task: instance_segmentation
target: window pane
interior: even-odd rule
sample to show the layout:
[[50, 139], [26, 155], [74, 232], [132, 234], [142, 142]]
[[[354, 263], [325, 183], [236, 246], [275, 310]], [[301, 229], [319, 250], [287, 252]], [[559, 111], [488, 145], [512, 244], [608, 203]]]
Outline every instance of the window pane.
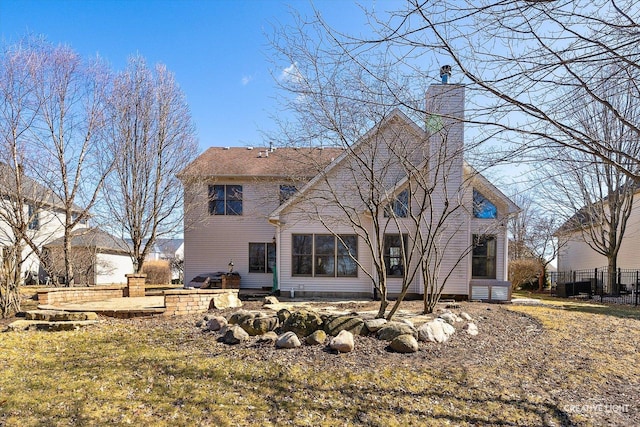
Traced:
[[473, 239], [474, 245], [472, 255], [472, 278], [495, 279], [496, 277], [496, 237], [492, 235], [481, 236], [477, 235], [473, 235]]
[[215, 200], [224, 200], [224, 185], [215, 185], [211, 186], [210, 184], [209, 189], [209, 195], [210, 199]]
[[404, 190], [398, 194], [397, 198], [391, 203], [384, 208], [384, 217], [391, 217], [393, 212], [393, 216], [401, 218], [405, 218], [408, 216], [409, 198], [409, 194], [408, 190]]
[[209, 202], [209, 213], [212, 215], [224, 215], [225, 213], [225, 209], [224, 211], [225, 204], [224, 200], [213, 200]]
[[385, 261], [387, 273], [388, 276], [404, 276], [404, 267], [402, 245], [404, 239], [405, 250], [406, 248], [406, 242], [407, 236], [403, 234], [403, 240], [400, 235], [394, 234], [396, 235], [384, 235], [384, 247]]
[[227, 200], [237, 200], [241, 201], [242, 199], [242, 194], [243, 190], [241, 185], [227, 185], [226, 188], [226, 192], [227, 192], [226, 196]]
[[328, 275], [332, 276], [335, 275], [335, 236], [331, 235], [315, 235], [315, 275]]
[[254, 272], [265, 273], [265, 243], [249, 243], [249, 272]]
[[227, 208], [226, 215], [242, 215], [242, 201], [228, 201], [227, 204]]
[[497, 218], [497, 209], [495, 205], [479, 192], [474, 189], [473, 192], [473, 213], [476, 218], [487, 219], [493, 219]]
[[274, 268], [276, 264], [276, 245], [273, 243], [267, 243], [267, 271], [268, 273], [272, 273]]
[[312, 275], [312, 265], [313, 257], [312, 248], [313, 250], [312, 241], [312, 235], [292, 235], [292, 275]]
[[295, 186], [289, 185], [280, 185], [280, 204], [284, 203], [286, 201], [297, 192], [297, 188]]
[[337, 269], [338, 267], [337, 276], [340, 277], [358, 277], [358, 265], [355, 260], [358, 259], [358, 237], [349, 235], [350, 236], [340, 236], [342, 241], [338, 240], [338, 252], [336, 257]]

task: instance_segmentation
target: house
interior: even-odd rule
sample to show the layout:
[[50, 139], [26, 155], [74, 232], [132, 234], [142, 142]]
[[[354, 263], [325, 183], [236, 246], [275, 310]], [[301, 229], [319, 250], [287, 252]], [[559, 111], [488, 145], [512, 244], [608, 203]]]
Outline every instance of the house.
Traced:
[[[508, 254], [506, 219], [518, 211], [517, 206], [463, 160], [464, 126], [464, 86], [443, 84], [431, 86], [427, 93], [428, 111], [432, 111], [425, 130], [399, 110], [394, 110], [355, 143], [345, 149], [327, 148], [209, 148], [180, 174], [185, 190], [185, 283], [200, 274], [232, 268], [241, 275], [241, 288], [271, 288], [274, 279], [281, 290], [298, 295], [348, 295], [373, 296], [378, 273], [374, 270], [376, 247], [382, 250], [390, 294], [399, 293], [405, 276], [413, 264], [403, 265], [412, 238], [419, 230], [427, 235], [434, 224], [410, 222], [411, 213], [425, 208], [417, 205], [419, 200], [429, 200], [428, 213], [447, 213], [446, 228], [434, 237], [440, 259], [438, 269], [444, 272], [438, 280], [446, 278], [444, 294], [477, 299], [509, 299], [507, 278]], [[417, 273], [408, 286], [409, 294], [424, 293], [423, 275]], [[372, 241], [380, 242], [385, 247], [376, 246]]]
[[[79, 284], [89, 285], [118, 284], [126, 283], [126, 274], [134, 273], [133, 262], [125, 243], [106, 232], [96, 228], [81, 228], [73, 231], [71, 242], [71, 261], [74, 273], [74, 281]], [[63, 237], [48, 243], [44, 246], [45, 256], [50, 262], [51, 269], [59, 274], [64, 275]]]
[[[24, 204], [23, 215], [28, 222], [27, 231], [29, 237], [40, 251], [47, 244], [63, 236], [65, 215], [62, 201], [51, 191], [26, 175], [21, 175], [22, 190], [20, 195]], [[0, 162], [0, 192], [2, 196], [0, 203], [0, 247], [5, 251], [10, 251], [15, 239], [11, 225], [19, 224], [19, 220], [16, 215], [16, 172], [8, 165]], [[37, 255], [32, 248], [23, 243], [22, 256], [22, 273], [28, 282], [44, 282], [46, 274]], [[82, 209], [76, 205], [72, 205], [72, 211], [73, 215], [80, 215]], [[86, 221], [81, 221], [80, 227], [86, 226]]]
[[[582, 231], [584, 227], [575, 225], [580, 216], [576, 214], [560, 227], [555, 234], [563, 239], [563, 245], [558, 255], [558, 271], [572, 271], [598, 268], [607, 266], [607, 258], [594, 250], [589, 244], [589, 233]], [[633, 195], [633, 201], [624, 236], [617, 259], [618, 267], [624, 269], [640, 269], [640, 261], [638, 257], [638, 247], [640, 247], [640, 188]]]

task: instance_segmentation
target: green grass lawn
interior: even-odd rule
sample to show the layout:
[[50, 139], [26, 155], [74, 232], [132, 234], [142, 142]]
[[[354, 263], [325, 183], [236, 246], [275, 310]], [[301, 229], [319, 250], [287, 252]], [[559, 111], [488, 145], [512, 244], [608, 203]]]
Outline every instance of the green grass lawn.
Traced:
[[[513, 306], [508, 309], [535, 318], [544, 330], [530, 347], [524, 346], [518, 354], [499, 354], [487, 363], [463, 364], [450, 359], [434, 366], [410, 362], [421, 354], [407, 355], [402, 364], [381, 363], [379, 367], [355, 373], [346, 368], [327, 372], [320, 367], [294, 363], [278, 363], [254, 357], [257, 349], [235, 352], [232, 358], [208, 335], [194, 332], [186, 321], [147, 323], [134, 320], [111, 322], [72, 332], [12, 332], [0, 334], [0, 426], [124, 425], [184, 426], [286, 425], [329, 426], [346, 425], [402, 426], [413, 425], [595, 425], [612, 424], [627, 425], [638, 416], [637, 402], [640, 372], [636, 351], [640, 338], [640, 320], [584, 310], [567, 310], [560, 306]], [[617, 401], [630, 405], [622, 415], [570, 410], [572, 406], [588, 403], [613, 404], [615, 393], [624, 393]], [[624, 397], [625, 390], [635, 390], [635, 395]]]

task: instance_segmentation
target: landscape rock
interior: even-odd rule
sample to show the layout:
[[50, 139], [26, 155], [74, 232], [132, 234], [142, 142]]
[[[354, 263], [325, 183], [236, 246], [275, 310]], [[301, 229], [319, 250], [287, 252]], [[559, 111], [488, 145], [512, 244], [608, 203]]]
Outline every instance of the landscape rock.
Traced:
[[228, 324], [232, 325], [236, 324], [238, 325], [249, 320], [253, 320], [255, 317], [255, 313], [245, 310], [237, 310], [230, 315], [228, 319]]
[[464, 329], [467, 333], [472, 336], [475, 336], [479, 334], [478, 328], [476, 324], [472, 322], [468, 322]]
[[249, 336], [247, 332], [239, 326], [235, 325], [231, 325], [224, 328], [225, 332], [222, 338], [222, 342], [226, 344], [234, 345], [249, 340]]
[[343, 330], [335, 337], [330, 340], [329, 347], [332, 349], [342, 353], [352, 352], [355, 346], [353, 334], [347, 330]]
[[417, 330], [405, 323], [399, 322], [389, 322], [377, 331], [377, 338], [381, 340], [387, 341], [391, 341], [397, 337], [401, 335], [407, 334], [415, 336], [414, 338], [418, 336]]
[[471, 316], [467, 313], [466, 312], [462, 312], [460, 315], [461, 318], [467, 321], [471, 321], [473, 320]]
[[394, 351], [401, 353], [414, 353], [418, 351], [419, 347], [418, 343], [414, 336], [409, 334], [405, 334], [399, 336], [392, 340], [389, 347]]
[[365, 326], [370, 333], [375, 333], [387, 323], [387, 320], [383, 318], [378, 318], [374, 319], [368, 319], [364, 321], [365, 325]]
[[279, 304], [279, 300], [274, 296], [266, 296], [263, 301], [263, 305], [266, 305]]
[[414, 328], [415, 328], [415, 326], [413, 322], [411, 320], [407, 319], [402, 319], [400, 320], [403, 324], [404, 323]]
[[439, 317], [451, 325], [454, 325], [457, 320], [458, 322], [458, 316], [451, 312], [445, 312], [441, 314], [440, 313]]
[[251, 321], [240, 325], [246, 331], [252, 336], [261, 335], [267, 332], [275, 330], [279, 325], [279, 319], [274, 316], [268, 317], [264, 317], [260, 316], [262, 317], [257, 317]]
[[273, 331], [269, 331], [262, 335], [258, 336], [257, 341], [259, 343], [275, 344], [278, 338], [278, 335]]
[[237, 293], [222, 293], [218, 294], [214, 294], [210, 302], [209, 309], [218, 309], [220, 310], [230, 308], [235, 308], [242, 307], [242, 302], [238, 297]]
[[441, 319], [436, 319], [422, 325], [418, 330], [419, 338], [420, 341], [428, 341], [440, 343], [447, 341], [451, 335], [455, 332], [455, 328]]
[[326, 320], [325, 327], [325, 331], [332, 336], [337, 336], [342, 330], [346, 330], [355, 335], [365, 335], [368, 331], [365, 326], [363, 319], [355, 316], [334, 316]]
[[221, 316], [211, 316], [207, 322], [206, 325], [208, 330], [213, 331], [218, 331], [228, 324], [227, 319]]
[[[319, 314], [315, 312], [306, 310], [298, 310], [300, 311], [291, 312], [288, 318], [281, 324], [284, 331], [290, 331], [299, 336], [306, 337], [316, 330], [321, 329], [323, 325], [323, 321]], [[280, 315], [278, 315], [279, 319]]]
[[59, 310], [34, 310], [25, 312], [25, 320], [34, 320], [58, 322], [73, 321], [98, 320], [98, 315], [94, 312], [71, 312]]
[[287, 319], [291, 316], [291, 312], [287, 309], [283, 308], [284, 309], [280, 309], [277, 313], [277, 316], [281, 324], [284, 324]]
[[326, 342], [327, 335], [324, 330], [320, 329], [307, 336], [305, 339], [306, 344], [311, 345], [319, 345], [324, 344], [325, 340]]
[[288, 349], [293, 348], [300, 347], [301, 343], [297, 335], [292, 331], [288, 331], [278, 337], [275, 344], [277, 348], [284, 348]]

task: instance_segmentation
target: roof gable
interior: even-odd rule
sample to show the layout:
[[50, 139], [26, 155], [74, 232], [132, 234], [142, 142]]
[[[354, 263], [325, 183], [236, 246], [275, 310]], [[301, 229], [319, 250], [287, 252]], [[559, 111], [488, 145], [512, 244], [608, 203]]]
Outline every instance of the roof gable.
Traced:
[[396, 108], [387, 116], [369, 130], [352, 145], [348, 149], [343, 150], [342, 154], [324, 168], [321, 172], [317, 174], [296, 193], [272, 212], [269, 219], [277, 221], [279, 215], [284, 210], [296, 203], [307, 192], [316, 185], [325, 176], [335, 169], [340, 167], [348, 156], [355, 155], [360, 146], [372, 140], [373, 137], [387, 127], [393, 125], [402, 126], [411, 131], [417, 138], [421, 138], [426, 135], [424, 130], [422, 129], [412, 120], [400, 110]]

